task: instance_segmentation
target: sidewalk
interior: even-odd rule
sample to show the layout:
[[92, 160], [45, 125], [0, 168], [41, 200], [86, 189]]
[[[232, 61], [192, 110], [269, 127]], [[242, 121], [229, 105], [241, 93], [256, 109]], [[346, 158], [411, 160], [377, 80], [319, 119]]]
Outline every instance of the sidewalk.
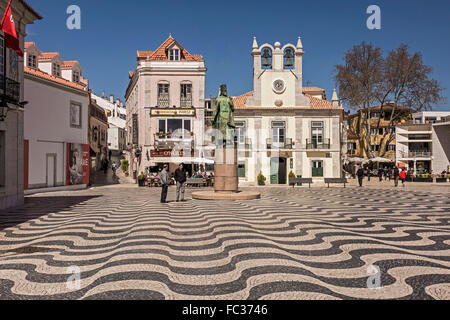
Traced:
[[94, 173], [91, 177], [91, 187], [106, 186], [110, 185], [131, 184], [135, 184], [134, 180], [130, 177], [126, 177], [120, 169], [116, 171], [116, 176], [113, 175], [113, 172], [111, 168], [109, 168], [106, 174], [102, 171], [98, 171]]

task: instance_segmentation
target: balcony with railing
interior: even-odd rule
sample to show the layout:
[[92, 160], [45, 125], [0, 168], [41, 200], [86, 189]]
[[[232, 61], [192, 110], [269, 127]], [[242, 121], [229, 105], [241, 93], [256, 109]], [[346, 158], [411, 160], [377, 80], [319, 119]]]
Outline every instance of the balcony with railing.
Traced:
[[307, 139], [306, 144], [306, 149], [309, 150], [327, 150], [331, 149], [331, 144], [330, 139], [326, 139], [321, 143], [316, 140]]
[[416, 151], [400, 152], [400, 155], [402, 159], [408, 159], [425, 158], [431, 158], [432, 156], [432, 152], [428, 150], [424, 150], [422, 151]]
[[266, 140], [267, 149], [269, 150], [274, 149], [292, 149], [293, 145], [292, 139], [291, 138], [287, 138], [283, 140], [285, 141], [275, 142], [270, 138]]
[[184, 144], [184, 146], [189, 146], [193, 148], [195, 144], [194, 136], [192, 134], [184, 136], [185, 137], [178, 136], [174, 136], [170, 133], [158, 133], [154, 134], [154, 145], [156, 149], [172, 149], [176, 146], [179, 146], [180, 144]]
[[185, 96], [181, 96], [180, 101], [180, 107], [183, 108], [191, 108], [193, 105], [192, 99], [192, 95], [190, 94], [189, 94]]
[[167, 94], [159, 94], [158, 99], [158, 107], [163, 108], [168, 108], [170, 106], [169, 95]]
[[[16, 104], [20, 102], [20, 87], [21, 87], [20, 83], [6, 77], [2, 76], [0, 76], [0, 91], [2, 99], [4, 99], [8, 102]], [[6, 82], [6, 92], [2, 92], [4, 91], [5, 80]]]

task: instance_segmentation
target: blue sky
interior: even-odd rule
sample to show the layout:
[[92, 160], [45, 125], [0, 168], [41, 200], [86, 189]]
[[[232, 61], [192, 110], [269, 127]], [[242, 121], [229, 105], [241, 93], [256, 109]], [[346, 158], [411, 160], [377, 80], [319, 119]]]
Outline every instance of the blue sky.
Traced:
[[[437, 106], [434, 110], [450, 110], [450, 40], [450, 0], [421, 1], [417, 0], [374, 1], [358, 0], [334, 1], [317, 0], [313, 1], [288, 0], [284, 1], [184, 0], [161, 1], [53, 0], [28, 0], [29, 4], [45, 18], [28, 27], [27, 41], [36, 41], [41, 51], [58, 51], [65, 60], [79, 59], [85, 77], [89, 78], [91, 87], [97, 93], [111, 93], [123, 99], [128, 82], [128, 72], [136, 67], [136, 50], [155, 50], [171, 33], [191, 54], [203, 54], [208, 68], [206, 83], [206, 96], [217, 96], [219, 84], [227, 83], [231, 95], [238, 95], [252, 90], [252, 60], [250, 54], [253, 36], [257, 37], [259, 44], [281, 42], [295, 44], [298, 36], [302, 37], [305, 52], [304, 59], [304, 85], [313, 85], [325, 88], [329, 99], [334, 87], [333, 72], [334, 66], [342, 61], [345, 51], [364, 40], [382, 48], [386, 52], [397, 47], [403, 42], [410, 46], [411, 51], [421, 51], [426, 64], [433, 66], [433, 75], [445, 89], [444, 94], [448, 100], [443, 106]], [[380, 6], [382, 15], [382, 29], [370, 31], [366, 28], [367, 7], [373, 4]], [[67, 7], [73, 4], [80, 6], [82, 17], [81, 30], [70, 31], [66, 27]]]

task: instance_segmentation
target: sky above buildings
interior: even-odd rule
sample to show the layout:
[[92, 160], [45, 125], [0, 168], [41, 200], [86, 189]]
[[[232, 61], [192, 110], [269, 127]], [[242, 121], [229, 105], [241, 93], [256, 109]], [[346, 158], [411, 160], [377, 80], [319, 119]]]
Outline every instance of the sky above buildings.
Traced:
[[[136, 50], [154, 50], [171, 34], [190, 54], [203, 54], [208, 70], [206, 80], [206, 96], [217, 96], [220, 83], [228, 84], [230, 95], [239, 95], [253, 90], [251, 46], [255, 35], [259, 44], [280, 42], [297, 44], [297, 37], [301, 36], [305, 52], [303, 68], [304, 86], [317, 86], [325, 88], [329, 100], [335, 85], [333, 75], [334, 65], [342, 63], [345, 52], [353, 46], [365, 41], [381, 47], [385, 53], [406, 42], [412, 51], [421, 51], [425, 63], [433, 67], [433, 76], [445, 89], [446, 102], [434, 110], [450, 110], [450, 0], [421, 1], [417, 0], [374, 1], [358, 0], [335, 1], [331, 0], [301, 1], [297, 0], [275, 1], [227, 0], [157, 1], [131, 0], [125, 1], [89, 0], [28, 0], [29, 4], [42, 15], [44, 19], [28, 27], [27, 41], [35, 41], [42, 51], [59, 51], [64, 60], [79, 60], [83, 69], [83, 75], [90, 80], [90, 85], [95, 93], [113, 94], [124, 100], [124, 95], [129, 81], [128, 72], [136, 67]], [[381, 30], [369, 30], [365, 24], [369, 16], [366, 12], [368, 6], [376, 4], [381, 8]], [[81, 30], [70, 30], [66, 27], [67, 9], [71, 5], [78, 5], [81, 10]]]

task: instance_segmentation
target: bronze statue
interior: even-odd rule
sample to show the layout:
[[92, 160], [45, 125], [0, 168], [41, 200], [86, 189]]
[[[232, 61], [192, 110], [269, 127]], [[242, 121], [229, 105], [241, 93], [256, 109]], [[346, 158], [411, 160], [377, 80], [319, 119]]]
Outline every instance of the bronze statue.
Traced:
[[231, 144], [234, 140], [234, 131], [235, 127], [234, 118], [234, 104], [232, 98], [228, 97], [227, 92], [227, 85], [221, 85], [220, 89], [220, 93], [219, 97], [215, 101], [214, 105], [213, 122], [213, 127], [221, 132], [223, 137], [224, 144]]

